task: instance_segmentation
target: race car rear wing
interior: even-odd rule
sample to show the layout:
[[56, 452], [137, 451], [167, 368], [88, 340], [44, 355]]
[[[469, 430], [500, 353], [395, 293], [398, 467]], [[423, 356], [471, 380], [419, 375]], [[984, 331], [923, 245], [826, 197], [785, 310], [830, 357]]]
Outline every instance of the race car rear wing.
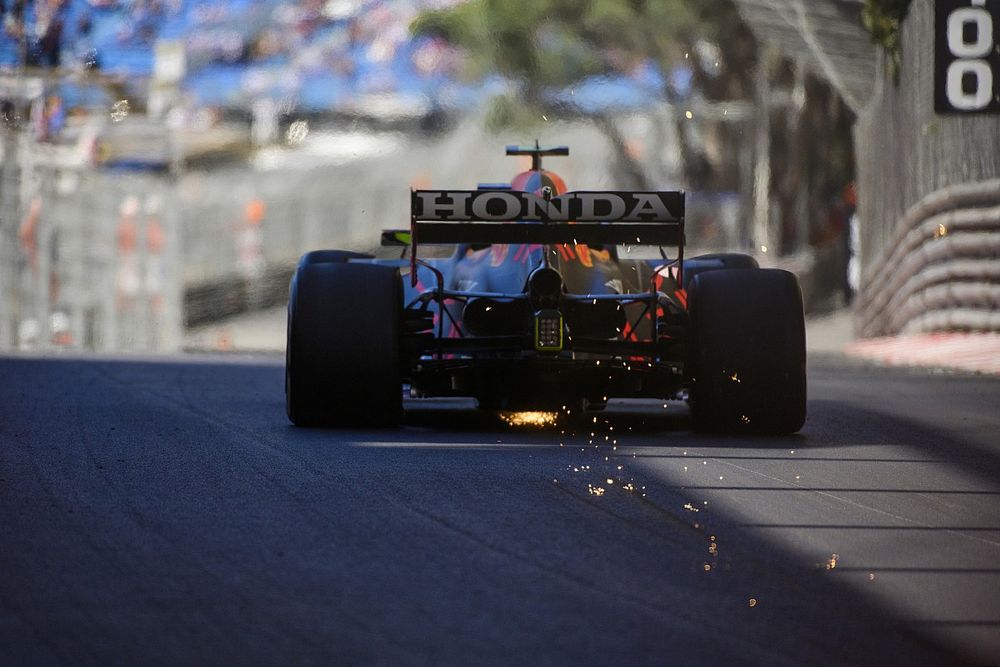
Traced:
[[453, 191], [421, 190], [411, 191], [411, 227], [408, 235], [402, 229], [383, 232], [383, 245], [401, 245], [409, 240], [414, 279], [418, 245], [423, 244], [561, 244], [678, 246], [679, 254], [683, 253], [685, 201], [683, 192], [578, 191], [552, 196], [519, 191], [484, 189]]

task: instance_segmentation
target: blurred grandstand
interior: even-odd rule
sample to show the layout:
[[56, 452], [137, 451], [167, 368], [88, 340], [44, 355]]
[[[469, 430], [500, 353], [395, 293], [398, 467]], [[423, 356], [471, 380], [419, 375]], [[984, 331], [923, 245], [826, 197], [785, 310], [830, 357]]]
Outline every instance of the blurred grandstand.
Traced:
[[[178, 44], [181, 57], [179, 91], [167, 105], [181, 115], [205, 108], [252, 113], [266, 100], [280, 113], [373, 116], [379, 119], [424, 117], [435, 112], [472, 108], [503, 85], [495, 80], [470, 80], [465, 74], [462, 54], [436, 37], [410, 35], [409, 24], [422, 11], [459, 4], [463, 0], [263, 0], [216, 0], [191, 2], [179, 0], [0, 0], [4, 24], [0, 36], [0, 73], [14, 71], [21, 65], [59, 68], [63, 71], [95, 71], [128, 83], [130, 92], [137, 93], [136, 82], [148, 82], [155, 76], [157, 54], [163, 44]], [[581, 90], [581, 101], [591, 87], [593, 100], [584, 100], [585, 114], [607, 99], [616, 106], [647, 107], [661, 97], [662, 81], [658, 73], [604, 78]], [[60, 93], [67, 108], [105, 103], [84, 87], [62, 85]]]

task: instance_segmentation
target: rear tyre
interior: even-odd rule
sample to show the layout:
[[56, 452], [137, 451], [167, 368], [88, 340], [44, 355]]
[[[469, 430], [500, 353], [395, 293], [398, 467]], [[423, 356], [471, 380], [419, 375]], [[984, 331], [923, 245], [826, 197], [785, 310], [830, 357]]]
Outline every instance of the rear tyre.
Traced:
[[373, 255], [351, 251], [327, 249], [306, 252], [300, 259], [298, 263], [299, 267], [310, 264], [325, 263], [344, 263], [351, 259], [372, 259]]
[[400, 372], [400, 323], [402, 312], [402, 288], [398, 269], [373, 264], [313, 263], [300, 266], [292, 279], [288, 310], [285, 383], [287, 415], [295, 425], [305, 426], [352, 425], [396, 425], [402, 413], [402, 394]]
[[715, 270], [698, 275], [691, 284], [688, 297], [691, 326], [691, 352], [688, 375], [690, 408], [694, 428], [699, 431], [733, 431], [778, 434], [794, 433], [802, 427], [806, 414], [805, 332], [801, 292], [796, 277], [789, 272], [775, 269]]
[[728, 269], [755, 269], [760, 267], [757, 261], [753, 256], [740, 253], [711, 253], [693, 257], [685, 260], [683, 276], [684, 288], [688, 289], [695, 276], [708, 271]]

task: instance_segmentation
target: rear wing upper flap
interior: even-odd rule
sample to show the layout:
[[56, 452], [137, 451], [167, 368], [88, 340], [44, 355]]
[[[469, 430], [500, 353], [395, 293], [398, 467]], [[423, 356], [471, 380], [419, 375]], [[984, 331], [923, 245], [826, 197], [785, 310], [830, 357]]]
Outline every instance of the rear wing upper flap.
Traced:
[[538, 243], [542, 244], [561, 243], [674, 245], [682, 245], [685, 208], [684, 193], [679, 191], [640, 192], [620, 191], [578, 191], [547, 197], [528, 192], [493, 190], [459, 190], [453, 191], [411, 190], [411, 241], [414, 246], [420, 243]]
[[480, 190], [411, 190], [411, 227], [409, 237], [401, 230], [392, 230], [382, 234], [383, 245], [411, 245], [414, 263], [418, 244], [559, 244], [676, 246], [683, 254], [684, 234], [685, 193], [681, 191], [576, 191], [554, 196], [544, 196], [529, 192], [484, 189]]
[[411, 190], [411, 217], [417, 221], [462, 222], [482, 221], [487, 222], [623, 222], [682, 223], [685, 212], [685, 193], [680, 191], [576, 191], [548, 197], [530, 192], [490, 189], [474, 190]]

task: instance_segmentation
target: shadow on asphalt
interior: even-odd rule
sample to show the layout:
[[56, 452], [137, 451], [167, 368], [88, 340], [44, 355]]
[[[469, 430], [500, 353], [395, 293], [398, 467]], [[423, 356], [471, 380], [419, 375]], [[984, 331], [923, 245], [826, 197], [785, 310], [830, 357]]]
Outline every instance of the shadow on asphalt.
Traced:
[[[685, 405], [614, 402], [608, 411], [542, 429], [512, 428], [494, 414], [458, 404], [411, 406], [401, 429], [299, 429], [287, 424], [280, 395], [280, 368], [249, 365], [116, 363], [86, 364], [43, 361], [7, 362], [6, 405], [19, 424], [6, 449], [31, 455], [31, 470], [45, 469], [57, 447], [76, 477], [54, 466], [55, 496], [25, 506], [39, 512], [29, 517], [18, 503], [6, 503], [5, 522], [21, 521], [19, 561], [3, 592], [27, 590], [21, 582], [27, 573], [47, 587], [58, 581], [41, 566], [92, 561], [109, 586], [123, 577], [114, 560], [126, 553], [136, 585], [129, 585], [129, 606], [94, 596], [93, 576], [77, 578], [76, 598], [93, 606], [97, 619], [117, 618], [121, 608], [149, 610], [144, 588], [159, 563], [184, 574], [203, 557], [191, 545], [191, 524], [211, 535], [202, 541], [211, 545], [237, 527], [244, 530], [218, 551], [221, 566], [250, 579], [265, 552], [284, 554], [290, 543], [308, 555], [293, 567], [270, 568], [276, 587], [259, 604], [269, 610], [290, 591], [324, 590], [316, 609], [338, 612], [326, 591], [338, 568], [318, 569], [317, 543], [358, 550], [343, 563], [377, 563], [376, 576], [423, 561], [427, 544], [458, 544], [477, 585], [499, 562], [505, 574], [530, 570], [524, 581], [538, 581], [539, 549], [551, 544], [550, 561], [562, 564], [563, 547], [584, 546], [563, 568], [577, 577], [568, 585], [598, 607], [603, 596], [615, 599], [610, 575], [623, 568], [635, 587], [646, 586], [664, 594], [660, 601], [644, 590], [646, 617], [656, 617], [658, 632], [675, 611], [737, 636], [750, 650], [746, 662], [773, 652], [788, 665], [810, 658], [845, 664], [953, 664], [962, 660], [933, 639], [934, 626], [996, 625], [980, 619], [909, 622], [880, 602], [718, 510], [700, 512], [695, 524], [681, 508], [690, 490], [650, 473], [643, 476], [649, 494], [607, 493], [598, 503], [583, 485], [604, 468], [575, 484], [549, 484], [546, 475], [530, 472], [547, 463], [506, 454], [470, 468], [466, 451], [516, 446], [557, 448], [563, 431], [585, 442], [593, 424], [628, 435], [621, 444], [643, 456], [662, 456], [679, 447], [726, 448], [725, 456], [765, 457], [771, 449], [903, 446], [921, 453], [913, 459], [947, 460], [996, 478], [1000, 465], [998, 453], [917, 423], [848, 404], [810, 402], [812, 415], [802, 435], [780, 438], [692, 435]], [[124, 501], [135, 503], [155, 530], [176, 526], [176, 541], [159, 562], [108, 519], [121, 515]], [[225, 604], [213, 618], [234, 636], [259, 625], [259, 617], [243, 613], [248, 588], [223, 589]], [[373, 575], [374, 601], [403, 599], [434, 618], [456, 619], [415, 588], [396, 588]], [[79, 436], [54, 439], [28, 426], [46, 421], [74, 425], [83, 415], [90, 421], [92, 462], [79, 457]], [[378, 537], [392, 532], [379, 525], [355, 542], [342, 540], [355, 520], [376, 522], [380, 516], [392, 518], [412, 552], [396, 558], [399, 542]], [[118, 486], [92, 466], [107, 450], [149, 464], [121, 467]], [[152, 618], [179, 626], [192, 616], [190, 602], [174, 597]], [[336, 449], [365, 442], [382, 447], [439, 446], [452, 451], [403, 458], [383, 449]], [[50, 629], [53, 610], [36, 596], [29, 598], [32, 624]], [[69, 521], [60, 512], [66, 497], [87, 497], [87, 510]], [[377, 494], [360, 493], [349, 483], [361, 475], [378, 481]], [[77, 610], [59, 610], [64, 628], [81, 628]], [[527, 597], [541, 621], [547, 621], [542, 603], [526, 589], [511, 594]], [[458, 590], [449, 571], [432, 593]], [[120, 623], [104, 622], [105, 647], [127, 635], [106, 634]], [[572, 454], [598, 469], [602, 453]], [[721, 557], [706, 549], [722, 534], [725, 546]], [[286, 606], [294, 620], [299, 609], [314, 617], [311, 606]], [[183, 435], [158, 433], [179, 423], [187, 428]], [[70, 386], [59, 402], [42, 400]], [[303, 650], [300, 644], [274, 644], [282, 650]], [[429, 476], [455, 485], [444, 492]], [[502, 588], [486, 601], [507, 601]], [[320, 573], [325, 586], [304, 585]], [[190, 492], [176, 493], [176, 474]], [[579, 629], [600, 633], [597, 624], [580, 624]], [[122, 433], [106, 439], [107, 429], [116, 426]], [[853, 462], [856, 451], [834, 461]], [[714, 558], [711, 572], [697, 569]], [[53, 642], [66, 635], [47, 630]], [[113, 662], [115, 653], [97, 654]], [[888, 530], [861, 524], [863, 530]]]

